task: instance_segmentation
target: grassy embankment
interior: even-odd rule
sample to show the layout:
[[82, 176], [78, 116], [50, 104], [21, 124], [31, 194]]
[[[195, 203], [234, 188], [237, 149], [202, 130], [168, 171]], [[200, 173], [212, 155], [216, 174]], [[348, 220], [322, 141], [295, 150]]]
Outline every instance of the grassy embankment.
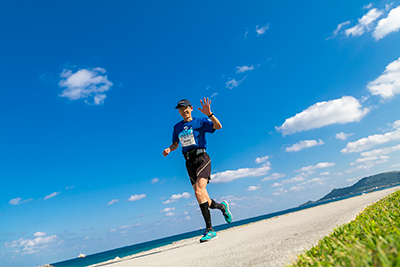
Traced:
[[358, 215], [354, 220], [347, 224], [338, 227], [328, 236], [319, 241], [318, 245], [303, 254], [298, 256], [297, 262], [290, 266], [298, 267], [309, 266], [380, 266], [400, 266], [400, 190], [392, 194], [371, 205]]

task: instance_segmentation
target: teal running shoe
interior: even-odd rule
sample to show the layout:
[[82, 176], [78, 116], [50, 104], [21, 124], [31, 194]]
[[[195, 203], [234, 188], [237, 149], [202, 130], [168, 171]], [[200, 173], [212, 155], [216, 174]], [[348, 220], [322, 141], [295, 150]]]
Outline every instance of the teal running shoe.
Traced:
[[218, 237], [215, 231], [213, 230], [206, 230], [203, 237], [200, 239], [200, 243], [205, 242], [218, 238]]
[[220, 204], [224, 205], [225, 209], [226, 210], [222, 211], [225, 219], [227, 223], [231, 223], [233, 218], [232, 214], [229, 210], [229, 205], [227, 201], [224, 201]]

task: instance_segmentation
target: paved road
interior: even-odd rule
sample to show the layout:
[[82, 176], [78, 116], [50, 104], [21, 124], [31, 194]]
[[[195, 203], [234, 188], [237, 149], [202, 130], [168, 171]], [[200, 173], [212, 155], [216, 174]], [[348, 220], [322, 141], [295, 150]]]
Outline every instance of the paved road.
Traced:
[[285, 215], [218, 232], [218, 239], [202, 244], [198, 241], [199, 237], [185, 240], [113, 262], [97, 265], [111, 267], [158, 266], [162, 267], [169, 266], [179, 267], [214, 266], [284, 266], [299, 254], [317, 244], [319, 239], [327, 235], [338, 225], [350, 222], [361, 211], [367, 206], [400, 189], [400, 187], [392, 188], [363, 195], [340, 201], [319, 206]]

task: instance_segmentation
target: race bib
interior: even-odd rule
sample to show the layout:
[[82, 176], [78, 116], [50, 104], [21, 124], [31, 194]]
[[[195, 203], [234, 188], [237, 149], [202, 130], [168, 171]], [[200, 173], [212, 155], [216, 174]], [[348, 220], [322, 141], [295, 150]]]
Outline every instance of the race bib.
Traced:
[[187, 129], [185, 126], [185, 128], [178, 136], [181, 143], [182, 147], [188, 147], [186, 146], [196, 145], [196, 142], [193, 133], [193, 129]]

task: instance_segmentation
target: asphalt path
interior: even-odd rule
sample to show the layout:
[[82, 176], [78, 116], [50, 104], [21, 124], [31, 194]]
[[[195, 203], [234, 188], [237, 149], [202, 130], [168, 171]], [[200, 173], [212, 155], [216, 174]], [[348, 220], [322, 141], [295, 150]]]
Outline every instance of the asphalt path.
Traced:
[[159, 266], [190, 267], [203, 266], [284, 266], [291, 263], [296, 256], [316, 245], [320, 239], [329, 234], [333, 229], [354, 219], [359, 212], [369, 205], [390, 194], [400, 189], [400, 186], [374, 192], [339, 201], [326, 204], [296, 212], [233, 228], [218, 232], [218, 239], [199, 244], [199, 237], [184, 240], [165, 246], [120, 259], [96, 265], [110, 267]]

